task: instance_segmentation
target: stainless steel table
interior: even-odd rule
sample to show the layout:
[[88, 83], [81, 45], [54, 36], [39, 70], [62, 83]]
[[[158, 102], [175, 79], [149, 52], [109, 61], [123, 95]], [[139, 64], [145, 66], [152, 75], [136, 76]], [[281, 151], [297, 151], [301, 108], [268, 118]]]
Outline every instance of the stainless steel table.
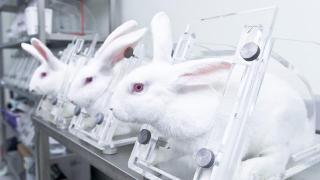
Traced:
[[36, 131], [36, 164], [37, 174], [38, 180], [42, 180], [49, 179], [49, 157], [49, 148], [48, 137], [51, 137], [58, 141], [65, 146], [71, 151], [86, 160], [92, 165], [111, 178], [115, 180], [140, 179], [144, 178], [128, 168], [128, 160], [133, 146], [131, 145], [118, 148], [118, 153], [114, 155], [106, 155], [94, 147], [71, 134], [67, 131], [58, 129], [53, 125], [45, 121], [38, 117], [34, 116], [32, 117]]

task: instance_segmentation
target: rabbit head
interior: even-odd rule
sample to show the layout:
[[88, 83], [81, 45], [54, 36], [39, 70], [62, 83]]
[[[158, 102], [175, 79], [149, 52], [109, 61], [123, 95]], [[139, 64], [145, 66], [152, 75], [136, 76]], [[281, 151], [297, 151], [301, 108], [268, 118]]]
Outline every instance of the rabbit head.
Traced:
[[212, 124], [212, 118], [214, 118], [214, 109], [219, 103], [226, 78], [231, 65], [227, 59], [211, 59], [191, 60], [184, 63], [176, 64], [172, 64], [171, 52], [172, 46], [170, 21], [168, 17], [165, 13], [158, 13], [153, 19], [151, 23], [153, 40], [154, 55], [152, 63], [138, 68], [134, 70], [124, 78], [117, 86], [111, 99], [110, 108], [116, 118], [122, 121], [150, 124], [167, 136], [184, 137], [193, 137], [198, 136], [209, 130]]
[[58, 60], [58, 58], [54, 56], [52, 52], [39, 40], [35, 38], [31, 38], [31, 44], [23, 43], [21, 45], [22, 49], [29, 53], [34, 57], [40, 62], [40, 66], [35, 70], [30, 81], [29, 90], [37, 94], [41, 95], [52, 94], [56, 94], [61, 86], [64, 72], [65, 68], [65, 64]]
[[124, 53], [128, 47], [133, 48], [142, 38], [146, 31], [145, 28], [134, 31], [137, 26], [137, 22], [130, 20], [120, 26], [111, 33], [104, 42], [102, 46], [98, 49], [93, 58], [88, 63], [88, 64], [81, 68], [77, 74], [70, 87], [68, 98], [73, 102], [83, 107], [88, 107], [98, 100], [102, 96], [109, 84], [113, 76], [120, 69], [116, 67], [118, 67], [122, 59], [124, 59]]

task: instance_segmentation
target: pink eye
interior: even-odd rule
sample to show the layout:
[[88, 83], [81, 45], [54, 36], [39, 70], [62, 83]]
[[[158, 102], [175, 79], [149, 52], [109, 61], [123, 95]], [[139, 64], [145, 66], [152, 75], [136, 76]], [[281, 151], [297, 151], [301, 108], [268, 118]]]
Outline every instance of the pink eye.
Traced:
[[84, 84], [86, 85], [92, 82], [93, 81], [93, 77], [87, 77], [85, 80]]
[[134, 92], [138, 92], [136, 93], [142, 92], [144, 88], [144, 84], [140, 83], [137, 83], [133, 84], [132, 92], [133, 91]]
[[47, 76], [47, 73], [46, 72], [42, 72], [40, 75], [41, 78], [43, 78]]

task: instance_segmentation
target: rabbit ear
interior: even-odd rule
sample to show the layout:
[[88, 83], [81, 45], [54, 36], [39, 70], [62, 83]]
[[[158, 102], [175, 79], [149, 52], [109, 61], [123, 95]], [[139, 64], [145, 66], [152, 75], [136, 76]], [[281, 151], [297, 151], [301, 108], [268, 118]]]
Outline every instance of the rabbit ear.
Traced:
[[97, 58], [98, 64], [100, 68], [101, 71], [103, 71], [111, 69], [115, 64], [124, 58], [124, 54], [127, 48], [131, 47], [134, 48], [137, 44], [143, 37], [147, 30], [146, 28], [143, 28], [122, 36], [113, 41], [108, 47], [101, 52]]
[[151, 23], [153, 42], [153, 56], [154, 61], [158, 61], [169, 62], [171, 61], [172, 45], [172, 34], [171, 29], [170, 20], [166, 13], [162, 12], [158, 12], [153, 18]]
[[220, 72], [226, 72], [231, 69], [232, 63], [231, 65], [231, 61], [224, 60], [218, 59], [204, 59], [202, 60], [195, 60], [184, 63], [174, 65], [174, 67], [176, 71], [176, 78], [173, 83], [174, 87], [178, 88], [194, 86], [209, 85], [221, 85], [221, 81], [223, 84], [226, 79], [226, 74]]
[[99, 55], [108, 45], [117, 38], [132, 31], [134, 31], [132, 30], [138, 26], [138, 24], [137, 22], [133, 20], [129, 20], [121, 25], [112, 32], [107, 38], [102, 45], [97, 51], [95, 54], [95, 57]]
[[38, 60], [39, 60], [41, 64], [45, 63], [46, 61], [42, 55], [31, 45], [26, 43], [21, 43], [21, 46], [23, 50], [24, 50], [34, 57]]
[[47, 47], [39, 40], [35, 38], [32, 38], [31, 41], [32, 46], [28, 44], [24, 43], [21, 44], [22, 48], [28, 52], [33, 56], [39, 60], [40, 60], [41, 63], [46, 63], [50, 68], [54, 69], [58, 68], [59, 61]]

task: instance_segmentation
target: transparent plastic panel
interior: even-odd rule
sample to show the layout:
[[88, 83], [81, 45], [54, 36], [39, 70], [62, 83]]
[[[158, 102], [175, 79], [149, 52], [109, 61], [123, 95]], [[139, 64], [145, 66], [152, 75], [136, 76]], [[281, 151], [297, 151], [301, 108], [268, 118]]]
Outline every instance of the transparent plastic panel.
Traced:
[[177, 43], [176, 48], [179, 48], [179, 51], [175, 50], [174, 59], [175, 59], [175, 63], [181, 61], [181, 58], [188, 59], [188, 60], [193, 59], [211, 57], [231, 56], [235, 53], [244, 25], [254, 25], [252, 26], [262, 25], [264, 28], [272, 26], [273, 20], [272, 12], [275, 7], [268, 7], [262, 8], [238, 12], [234, 12], [210, 17], [205, 17], [199, 20], [195, 20], [190, 22], [186, 27], [185, 32], [183, 32], [179, 38]]
[[48, 94], [42, 97], [40, 101], [36, 110], [36, 115], [40, 116], [45, 120], [50, 122], [56, 125], [60, 128], [63, 129], [67, 128], [73, 115], [73, 110], [74, 106], [67, 100], [67, 96], [69, 85], [75, 76], [78, 69], [85, 63], [87, 58], [85, 56], [81, 55], [81, 51], [84, 41], [80, 39], [75, 39], [65, 48], [61, 54], [60, 61], [62, 61], [65, 65], [62, 73], [64, 73], [61, 86], [57, 94]]
[[73, 46], [69, 47], [68, 52], [67, 50], [66, 56], [64, 56], [60, 59], [66, 64], [67, 64], [63, 81], [62, 86], [57, 96], [57, 102], [55, 105], [55, 107], [51, 113], [55, 116], [55, 117], [54, 121], [58, 128], [65, 129], [67, 129], [72, 119], [74, 111], [75, 106], [70, 102], [69, 101], [67, 97], [69, 90], [71, 84], [74, 79], [79, 71], [79, 69], [85, 65], [88, 62], [89, 58], [85, 54], [81, 54], [84, 48], [83, 49], [84, 44], [84, 40], [80, 39], [76, 39]]
[[[216, 62], [215, 70], [224, 72], [208, 77], [213, 78], [209, 88], [199, 94], [191, 88], [186, 93], [193, 93], [192, 101], [186, 102], [175, 109], [175, 113], [182, 116], [185, 120], [169, 116], [167, 122], [160, 126], [158, 124], [163, 122], [144, 125], [140, 132], [129, 162], [129, 167], [149, 179], [200, 179], [204, 180], [219, 179], [233, 179], [238, 172], [241, 161], [244, 155], [243, 146], [246, 138], [243, 133], [247, 118], [253, 109], [264, 74], [264, 68], [267, 63], [270, 49], [270, 40], [277, 9], [273, 7], [237, 12], [205, 18], [190, 23], [179, 39], [173, 55], [173, 66], [180, 67], [193, 63], [211, 60]], [[200, 152], [200, 158], [197, 154], [203, 148], [210, 150], [210, 154]], [[172, 120], [182, 124], [171, 124], [167, 126]], [[193, 73], [186, 73], [192, 77]], [[212, 161], [215, 156], [218, 160]], [[196, 168], [200, 164], [202, 168]], [[196, 99], [200, 97], [207, 99]], [[178, 111], [185, 112], [182, 114]], [[229, 123], [232, 121], [237, 123]]]
[[114, 70], [110, 81], [104, 88], [101, 94], [90, 105], [90, 109], [86, 109], [86, 107], [79, 107], [78, 105], [74, 112], [75, 114], [69, 127], [69, 131], [84, 140], [101, 150], [106, 154], [113, 154], [117, 152], [117, 147], [135, 143], [136, 137], [139, 130], [138, 126], [120, 122], [113, 117], [112, 113], [109, 109], [109, 103], [115, 87], [122, 78], [129, 73], [135, 68], [142, 64], [142, 58], [144, 58], [143, 49], [143, 45], [138, 45], [134, 50], [134, 52], [132, 48], [126, 51], [130, 51], [126, 59], [121, 61]]

